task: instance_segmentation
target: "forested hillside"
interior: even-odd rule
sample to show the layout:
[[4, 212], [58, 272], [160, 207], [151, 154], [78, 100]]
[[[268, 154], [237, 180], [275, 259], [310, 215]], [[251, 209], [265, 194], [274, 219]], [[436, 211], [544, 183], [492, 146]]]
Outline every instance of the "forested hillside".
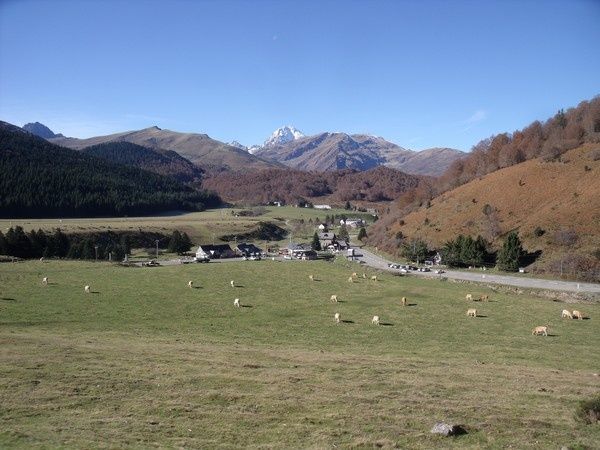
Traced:
[[154, 149], [123, 141], [115, 141], [92, 146], [83, 149], [82, 152], [108, 161], [114, 163], [138, 168], [167, 176], [171, 176], [182, 182], [188, 183], [193, 182], [200, 182], [203, 172], [203, 170], [196, 166], [188, 160], [173, 151], [158, 149]]
[[220, 203], [218, 196], [188, 187], [171, 178], [138, 169], [110, 163], [106, 161], [52, 144], [17, 127], [0, 121], [0, 217], [61, 217], [125, 215], [144, 215], [170, 210], [200, 210]]
[[330, 201], [355, 201], [378, 202], [392, 200], [402, 193], [419, 185], [424, 177], [406, 174], [397, 170], [384, 167], [378, 167], [364, 172], [358, 172], [354, 170], [346, 170], [330, 172], [310, 172], [288, 169], [272, 169], [241, 174], [222, 174], [205, 179], [202, 185], [208, 189], [213, 190], [226, 200], [232, 202], [250, 204], [262, 204], [272, 201], [284, 201], [291, 204], [302, 200], [328, 196]]
[[417, 189], [407, 192], [398, 199], [394, 215], [399, 216], [406, 214], [440, 194], [500, 169], [539, 157], [551, 160], [557, 158], [562, 154], [585, 143], [600, 143], [600, 95], [589, 101], [583, 101], [576, 107], [566, 111], [561, 110], [553, 117], [544, 122], [536, 121], [521, 130], [499, 134], [483, 140], [476, 144], [467, 157], [454, 162], [440, 178], [429, 183], [421, 183]]

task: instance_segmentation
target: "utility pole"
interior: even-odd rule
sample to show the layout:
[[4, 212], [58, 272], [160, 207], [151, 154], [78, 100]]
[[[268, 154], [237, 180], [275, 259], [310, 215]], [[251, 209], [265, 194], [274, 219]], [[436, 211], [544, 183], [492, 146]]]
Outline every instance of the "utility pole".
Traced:
[[156, 248], [156, 259], [158, 259], [158, 248], [159, 240], [157, 240], [159, 239], [155, 240]]
[[97, 244], [94, 246], [95, 250], [95, 259], [97, 262], [98, 258], [98, 246]]

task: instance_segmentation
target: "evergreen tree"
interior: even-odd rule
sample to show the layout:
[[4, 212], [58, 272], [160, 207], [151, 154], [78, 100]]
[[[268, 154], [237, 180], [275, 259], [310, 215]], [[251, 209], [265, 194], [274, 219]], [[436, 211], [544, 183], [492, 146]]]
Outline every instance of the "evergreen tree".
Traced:
[[315, 230], [311, 244], [311, 248], [316, 251], [320, 251], [322, 250], [318, 234]]
[[412, 239], [404, 244], [403, 243], [401, 251], [402, 256], [412, 261], [416, 261], [417, 263], [424, 260], [427, 256], [428, 252], [427, 244], [423, 240], [419, 239]]
[[123, 234], [120, 239], [120, 246], [124, 253], [129, 254], [131, 250], [131, 247], [129, 235], [125, 234]]
[[0, 230], [0, 255], [7, 255], [8, 253], [8, 247], [6, 239], [3, 233]]
[[182, 238], [180, 233], [178, 230], [174, 230], [172, 234], [168, 244], [168, 251], [172, 253], [179, 253], [179, 250], [181, 246], [181, 242]]
[[519, 269], [520, 263], [524, 253], [520, 239], [517, 233], [513, 231], [507, 237], [502, 248], [499, 252], [497, 258], [497, 265], [500, 270], [509, 271], [516, 271]]
[[183, 253], [188, 252], [191, 248], [193, 243], [185, 231], [182, 235], [180, 249], [182, 254]]
[[342, 225], [340, 228], [338, 235], [338, 239], [341, 240], [348, 242], [349, 242], [349, 234], [345, 225]]
[[367, 237], [367, 233], [365, 228], [363, 227], [361, 227], [358, 234], [358, 240], [362, 241], [366, 239]]
[[70, 244], [68, 236], [59, 229], [56, 230], [53, 236], [54, 254], [55, 256], [62, 257], [66, 256], [69, 250]]
[[83, 242], [82, 248], [81, 249], [81, 253], [80, 257], [83, 259], [95, 259], [95, 250], [94, 245], [90, 239], [85, 239]]
[[352, 208], [352, 207], [349, 201], [346, 201], [344, 208], [346, 210], [351, 210]]

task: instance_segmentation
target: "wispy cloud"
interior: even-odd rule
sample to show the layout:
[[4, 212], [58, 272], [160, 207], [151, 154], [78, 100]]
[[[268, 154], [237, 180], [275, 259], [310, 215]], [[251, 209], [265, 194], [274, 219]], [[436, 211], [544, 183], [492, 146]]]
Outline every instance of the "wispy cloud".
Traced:
[[458, 124], [462, 129], [463, 133], [473, 128], [477, 124], [487, 119], [488, 115], [487, 111], [482, 109], [478, 109], [470, 116], [464, 120], [459, 122]]
[[472, 124], [480, 122], [486, 119], [487, 117], [487, 112], [484, 110], [476, 110], [470, 117], [464, 121], [463, 120], [463, 124]]

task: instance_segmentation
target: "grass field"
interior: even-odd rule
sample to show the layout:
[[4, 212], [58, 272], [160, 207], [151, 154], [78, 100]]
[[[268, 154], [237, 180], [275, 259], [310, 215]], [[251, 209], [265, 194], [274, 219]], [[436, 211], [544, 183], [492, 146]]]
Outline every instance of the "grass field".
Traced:
[[52, 230], [58, 228], [67, 233], [76, 233], [126, 230], [133, 231], [142, 228], [146, 231], [155, 231], [169, 233], [175, 229], [186, 232], [196, 244], [213, 242], [223, 235], [248, 232], [253, 229], [259, 221], [272, 221], [285, 228], [287, 220], [307, 220], [324, 219], [326, 215], [343, 215], [370, 218], [370, 214], [350, 212], [342, 209], [322, 210], [285, 206], [287, 207], [266, 207], [265, 214], [255, 217], [235, 217], [231, 211], [239, 211], [243, 208], [226, 208], [216, 209], [199, 212], [147, 217], [88, 218], [72, 219], [0, 219], [0, 229], [4, 232], [11, 226], [21, 226], [27, 231], [34, 229]]
[[[379, 282], [361, 279], [348, 284], [349, 273], [363, 269], [339, 260], [335, 262], [229, 262], [153, 268], [128, 268], [102, 263], [40, 261], [0, 264], [0, 448], [143, 448], [154, 447], [213, 448], [267, 447], [272, 448], [375, 447], [433, 448], [599, 448], [600, 425], [586, 425], [573, 419], [577, 402], [600, 392], [599, 304], [568, 305], [537, 298], [501, 294], [468, 285], [382, 274]], [[455, 438], [434, 437], [428, 431], [439, 420], [463, 424], [469, 433]], [[580, 309], [591, 319], [582, 321], [559, 319], [562, 308]], [[465, 293], [490, 294], [489, 303], [466, 303]], [[549, 323], [551, 336], [531, 336], [532, 327]], [[481, 318], [469, 318], [464, 314], [469, 306], [478, 308]], [[333, 313], [340, 312], [345, 323], [335, 325]], [[375, 313], [382, 319], [379, 327], [369, 324]], [[341, 303], [329, 303], [330, 294], [337, 294]], [[400, 307], [401, 296], [407, 296], [410, 306]], [[94, 293], [84, 294], [83, 285], [90, 284]], [[48, 286], [41, 285], [43, 275], [51, 278]], [[236, 296], [244, 307], [232, 307]], [[187, 288], [188, 280], [194, 280], [195, 289]], [[240, 287], [228, 285], [233, 278]], [[312, 273], [318, 281], [307, 280]]]

